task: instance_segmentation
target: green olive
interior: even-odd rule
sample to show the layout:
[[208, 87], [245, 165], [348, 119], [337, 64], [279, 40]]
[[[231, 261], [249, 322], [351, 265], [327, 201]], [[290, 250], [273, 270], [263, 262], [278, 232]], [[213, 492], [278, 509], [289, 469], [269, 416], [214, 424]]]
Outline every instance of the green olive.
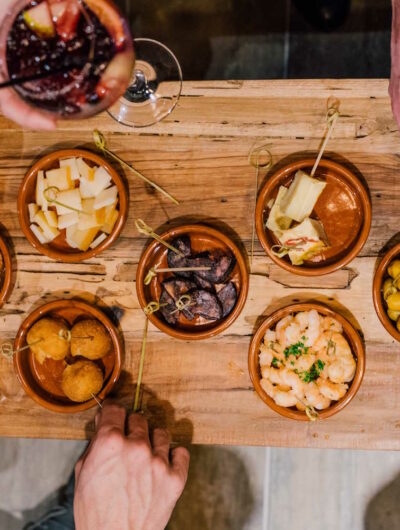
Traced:
[[392, 294], [388, 297], [386, 301], [389, 309], [392, 310], [396, 311], [400, 311], [400, 292], [395, 292], [397, 293]]
[[387, 314], [391, 320], [396, 321], [399, 319], [400, 315], [400, 311], [396, 311], [388, 309]]
[[398, 277], [400, 274], [400, 260], [399, 260], [395, 259], [397, 260], [392, 261], [388, 268], [388, 272], [390, 276], [394, 279]]
[[391, 278], [387, 278], [384, 283], [382, 288], [383, 294], [384, 299], [387, 300], [388, 297], [392, 294], [396, 293], [397, 291], [396, 287], [393, 284], [393, 282]]

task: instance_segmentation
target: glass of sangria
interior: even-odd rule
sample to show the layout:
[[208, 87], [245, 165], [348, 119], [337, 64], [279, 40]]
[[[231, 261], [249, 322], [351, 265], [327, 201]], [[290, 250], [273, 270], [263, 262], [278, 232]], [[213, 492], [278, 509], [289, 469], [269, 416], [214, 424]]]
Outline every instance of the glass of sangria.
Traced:
[[12, 86], [19, 97], [42, 113], [65, 119], [86, 118], [107, 109], [123, 95], [131, 80], [134, 63], [134, 56], [132, 40], [127, 24], [117, 8], [110, 0], [18, 0], [10, 8], [2, 22], [0, 30], [0, 75], [3, 80], [17, 80], [24, 77], [37, 77], [37, 79]]

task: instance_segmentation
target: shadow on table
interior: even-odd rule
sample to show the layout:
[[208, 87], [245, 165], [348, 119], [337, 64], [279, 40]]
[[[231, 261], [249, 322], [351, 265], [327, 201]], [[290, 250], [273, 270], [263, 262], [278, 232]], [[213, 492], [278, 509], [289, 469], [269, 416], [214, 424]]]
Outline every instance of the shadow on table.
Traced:
[[400, 528], [400, 506], [399, 502], [400, 494], [400, 473], [394, 480], [387, 485], [370, 500], [366, 509], [364, 521], [365, 523], [365, 530], [395, 530]]
[[244, 462], [238, 455], [225, 448], [209, 446], [194, 446], [190, 449], [191, 455], [191, 462], [188, 481], [184, 492], [175, 509], [167, 530], [225, 530], [242, 530], [247, 522], [254, 507], [254, 496]]

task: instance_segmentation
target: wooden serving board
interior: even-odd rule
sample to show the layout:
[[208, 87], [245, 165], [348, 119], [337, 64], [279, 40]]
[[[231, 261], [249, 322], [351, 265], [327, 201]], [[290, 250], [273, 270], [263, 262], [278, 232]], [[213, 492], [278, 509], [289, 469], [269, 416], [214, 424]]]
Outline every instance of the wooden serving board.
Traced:
[[[367, 183], [373, 203], [373, 219], [370, 237], [360, 256], [344, 269], [325, 277], [310, 279], [291, 275], [270, 262], [256, 240], [248, 301], [242, 314], [230, 329], [215, 339], [194, 343], [172, 340], [151, 326], [144, 372], [145, 406], [156, 423], [169, 426], [176, 441], [213, 444], [252, 444], [286, 446], [386, 449], [400, 449], [400, 346], [383, 329], [374, 311], [371, 294], [372, 280], [380, 252], [399, 233], [400, 179], [400, 138], [391, 112], [387, 80], [295, 81], [219, 82], [186, 82], [178, 108], [164, 122], [137, 132], [117, 124], [106, 114], [87, 121], [62, 123], [56, 133], [22, 131], [5, 118], [0, 118], [0, 220], [15, 249], [16, 285], [9, 301], [0, 311], [0, 339], [13, 338], [25, 315], [44, 302], [63, 297], [77, 296], [108, 308], [117, 318], [125, 340], [126, 355], [117, 397], [131, 407], [137, 373], [144, 319], [136, 297], [135, 278], [137, 263], [148, 240], [136, 232], [133, 220], [139, 216], [156, 229], [199, 220], [222, 229], [250, 252], [254, 190], [254, 170], [248, 164], [248, 153], [254, 144], [269, 143], [275, 167], [317, 152], [325, 125], [326, 100], [330, 95], [340, 99], [342, 114], [329, 145], [328, 157], [354, 169]], [[20, 233], [15, 200], [22, 177], [34, 160], [55, 148], [92, 147], [92, 130], [97, 127], [106, 135], [110, 148], [181, 200], [177, 207], [130, 174], [130, 218], [118, 242], [100, 257], [81, 264], [59, 264], [37, 254]], [[346, 409], [331, 419], [311, 424], [287, 420], [274, 413], [254, 394], [247, 370], [247, 354], [251, 336], [264, 315], [293, 301], [321, 300], [338, 309], [361, 327], [366, 341], [367, 369], [359, 394]], [[84, 439], [92, 433], [95, 409], [79, 415], [59, 415], [46, 411], [25, 396], [14, 374], [11, 362], [0, 358], [0, 435], [11, 436]]]

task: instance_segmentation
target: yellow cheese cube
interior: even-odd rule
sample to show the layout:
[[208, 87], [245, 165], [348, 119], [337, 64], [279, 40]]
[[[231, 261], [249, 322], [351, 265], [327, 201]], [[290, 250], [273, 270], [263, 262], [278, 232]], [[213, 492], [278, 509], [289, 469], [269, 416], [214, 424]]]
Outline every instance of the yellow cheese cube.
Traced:
[[77, 161], [77, 165], [81, 178], [84, 178], [88, 180], [93, 180], [94, 176], [95, 168], [93, 168], [86, 163], [82, 158], [78, 158]]
[[107, 221], [106, 222], [102, 227], [101, 230], [107, 234], [110, 234], [112, 231], [119, 216], [119, 212], [118, 210], [114, 210]]
[[30, 227], [31, 231], [41, 244], [47, 244], [49, 241], [44, 234], [42, 229], [37, 225], [35, 224], [31, 224]]
[[70, 167], [62, 167], [62, 168], [50, 170], [46, 172], [46, 177], [49, 187], [56, 187], [59, 191], [63, 191], [68, 190], [74, 188], [74, 185], [70, 175]]
[[33, 223], [33, 221], [34, 217], [39, 210], [39, 206], [35, 203], [30, 203], [32, 204], [28, 204], [28, 209], [30, 222]]
[[58, 228], [61, 229], [65, 229], [69, 227], [77, 224], [79, 219], [79, 214], [76, 212], [70, 212], [72, 213], [62, 215], [58, 217]]
[[49, 210], [44, 212], [45, 217], [50, 227], [57, 228], [58, 226], [58, 221], [57, 217], [56, 212], [52, 210]]
[[79, 180], [80, 176], [79, 169], [78, 171], [77, 159], [75, 158], [71, 158], [69, 159], [64, 159], [60, 160], [60, 166], [61, 168], [66, 167], [68, 167], [70, 172], [70, 177], [73, 181], [78, 180]]
[[[71, 190], [63, 191], [57, 194], [57, 201], [76, 210], [82, 210], [82, 205], [81, 196], [78, 188]], [[57, 215], [64, 215], [70, 213], [75, 210], [56, 204]]]
[[35, 216], [34, 218], [34, 222], [37, 223], [42, 230], [46, 238], [50, 241], [52, 240], [59, 235], [59, 231], [54, 227], [50, 226], [45, 217], [44, 212], [40, 210]]
[[44, 172], [43, 171], [39, 171], [37, 176], [36, 183], [36, 196], [35, 194], [36, 203], [41, 207], [44, 212], [48, 209], [48, 203], [46, 199], [45, 198], [44, 193], [48, 186], [47, 180], [44, 176]]
[[78, 248], [82, 251], [86, 251], [95, 238], [98, 232], [98, 228], [96, 227], [86, 230], [81, 230], [77, 229], [70, 235], [69, 240], [75, 244], [77, 248]]
[[94, 209], [96, 210], [114, 204], [117, 198], [118, 193], [118, 189], [117, 186], [113, 186], [109, 188], [104, 190], [103, 190], [100, 194], [96, 196], [94, 204]]

